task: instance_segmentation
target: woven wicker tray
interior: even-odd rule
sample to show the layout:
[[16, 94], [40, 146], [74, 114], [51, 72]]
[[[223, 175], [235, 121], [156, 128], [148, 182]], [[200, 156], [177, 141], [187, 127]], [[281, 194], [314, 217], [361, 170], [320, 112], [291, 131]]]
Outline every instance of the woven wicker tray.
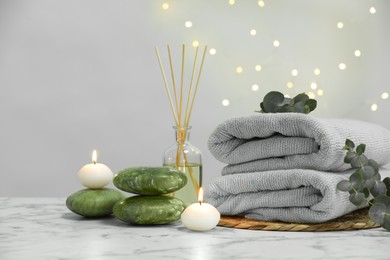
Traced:
[[262, 221], [240, 217], [230, 216], [222, 216], [218, 226], [233, 228], [244, 229], [256, 230], [277, 231], [295, 231], [308, 232], [331, 231], [339, 231], [350, 230], [367, 229], [379, 227], [381, 226], [370, 220], [368, 216], [368, 209], [366, 208], [351, 213], [336, 219], [322, 223], [314, 224], [300, 224], [294, 223], [274, 222]]

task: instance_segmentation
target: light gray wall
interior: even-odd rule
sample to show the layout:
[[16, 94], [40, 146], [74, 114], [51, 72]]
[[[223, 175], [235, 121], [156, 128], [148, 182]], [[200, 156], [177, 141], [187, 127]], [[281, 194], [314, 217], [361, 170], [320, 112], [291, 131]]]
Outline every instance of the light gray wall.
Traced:
[[[79, 168], [90, 161], [92, 149], [98, 149], [99, 159], [115, 172], [130, 166], [160, 165], [163, 151], [173, 142], [173, 121], [153, 47], [159, 46], [164, 61], [167, 61], [165, 45], [170, 43], [176, 60], [180, 60], [180, 44], [184, 43], [193, 54], [192, 41], [198, 39], [202, 47], [206, 44], [217, 51], [216, 55], [207, 55], [200, 86], [192, 117], [192, 142], [204, 152], [204, 177], [206, 183], [218, 175], [223, 165], [212, 158], [207, 149], [207, 138], [216, 125], [230, 117], [253, 114], [264, 94], [271, 90], [278, 90], [290, 95], [310, 91], [310, 82], [316, 81], [325, 94], [318, 98], [319, 106], [313, 114], [326, 117], [350, 117], [374, 122], [389, 128], [389, 100], [380, 100], [383, 91], [389, 92], [390, 43], [389, 24], [390, 1], [337, 0], [325, 1], [301, 0], [285, 1], [279, 0], [265, 1], [266, 7], [260, 8], [255, 1], [236, 1], [236, 5], [229, 5], [227, 0], [209, 1], [169, 0], [170, 8], [164, 11], [161, 7], [163, 1], [43, 0], [0, 0], [0, 163], [1, 169], [0, 196], [66, 196], [82, 188], [75, 177]], [[223, 107], [220, 102], [227, 97], [231, 106]], [[347, 69], [341, 72], [338, 68], [340, 62], [346, 63]], [[299, 76], [293, 79], [290, 71], [298, 68]], [[379, 105], [375, 113], [369, 109], [374, 101]], [[294, 79], [294, 88], [288, 89], [285, 83]], [[340, 31], [335, 25], [341, 20], [345, 27]], [[272, 44], [275, 39], [280, 40], [280, 48], [275, 48]], [[194, 27], [186, 28], [183, 23], [189, 19]], [[355, 49], [361, 50], [362, 55], [358, 58], [353, 55]], [[250, 87], [256, 83], [261, 87], [254, 93]], [[237, 65], [245, 69], [240, 75], [235, 72]], [[313, 69], [319, 67], [322, 74], [314, 76]], [[191, 67], [192, 57], [187, 56], [186, 66]], [[258, 63], [263, 67], [259, 73], [253, 69]], [[377, 12], [371, 15], [368, 9], [374, 5]], [[257, 29], [255, 37], [248, 34], [251, 29]]]

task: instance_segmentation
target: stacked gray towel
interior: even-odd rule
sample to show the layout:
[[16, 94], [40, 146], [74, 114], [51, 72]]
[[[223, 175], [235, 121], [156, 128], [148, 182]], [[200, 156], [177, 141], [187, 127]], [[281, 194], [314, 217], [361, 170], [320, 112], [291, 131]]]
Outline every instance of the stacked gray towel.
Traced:
[[[320, 119], [309, 115], [294, 113], [281, 113], [277, 114], [258, 114], [254, 116], [231, 119], [218, 126], [211, 135], [209, 139], [209, 148], [212, 154], [219, 160], [228, 164], [222, 171], [223, 176], [216, 179], [205, 189], [207, 201], [217, 207], [222, 215], [242, 215], [247, 217], [265, 220], [275, 220], [306, 223], [318, 223], [338, 217], [357, 209], [348, 199], [349, 194], [336, 190], [337, 183], [344, 179], [348, 179], [352, 171], [349, 165], [343, 162], [345, 152], [342, 148], [347, 138], [353, 140], [356, 144], [365, 143], [367, 156], [376, 160], [378, 164], [383, 165], [390, 162], [390, 132], [386, 129], [374, 124], [355, 120], [339, 119]], [[380, 172], [382, 176], [390, 176], [390, 170], [382, 169]]]

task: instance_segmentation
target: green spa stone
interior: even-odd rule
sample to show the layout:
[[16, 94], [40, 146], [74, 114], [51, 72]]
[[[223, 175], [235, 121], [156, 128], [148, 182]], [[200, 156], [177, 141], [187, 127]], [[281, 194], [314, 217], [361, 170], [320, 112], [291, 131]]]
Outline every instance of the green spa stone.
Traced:
[[125, 196], [119, 191], [107, 188], [101, 189], [87, 189], [81, 190], [69, 196], [66, 201], [66, 205], [68, 209], [75, 213], [85, 217], [99, 217], [106, 216], [112, 214], [112, 210], [115, 203], [123, 199]]
[[113, 209], [114, 216], [123, 221], [131, 224], [144, 225], [152, 225], [167, 224], [175, 221], [179, 219], [182, 213], [185, 208], [184, 202], [174, 197], [168, 196], [149, 196], [139, 195], [137, 196], [129, 197], [116, 203]]
[[121, 190], [132, 193], [136, 194], [149, 195], [159, 195], [171, 193], [176, 191], [180, 189], [186, 185], [187, 181], [187, 177], [181, 172], [173, 168], [169, 167], [136, 167], [132, 168], [127, 168], [118, 172], [114, 177], [113, 182], [116, 187]]

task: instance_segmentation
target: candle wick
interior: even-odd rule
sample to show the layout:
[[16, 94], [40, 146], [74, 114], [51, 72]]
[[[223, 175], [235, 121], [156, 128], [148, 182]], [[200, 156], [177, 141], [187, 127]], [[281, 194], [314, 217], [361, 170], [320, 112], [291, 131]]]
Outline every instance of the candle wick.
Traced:
[[93, 161], [93, 164], [96, 165], [96, 161]]
[[199, 202], [200, 206], [202, 203], [200, 200]]

